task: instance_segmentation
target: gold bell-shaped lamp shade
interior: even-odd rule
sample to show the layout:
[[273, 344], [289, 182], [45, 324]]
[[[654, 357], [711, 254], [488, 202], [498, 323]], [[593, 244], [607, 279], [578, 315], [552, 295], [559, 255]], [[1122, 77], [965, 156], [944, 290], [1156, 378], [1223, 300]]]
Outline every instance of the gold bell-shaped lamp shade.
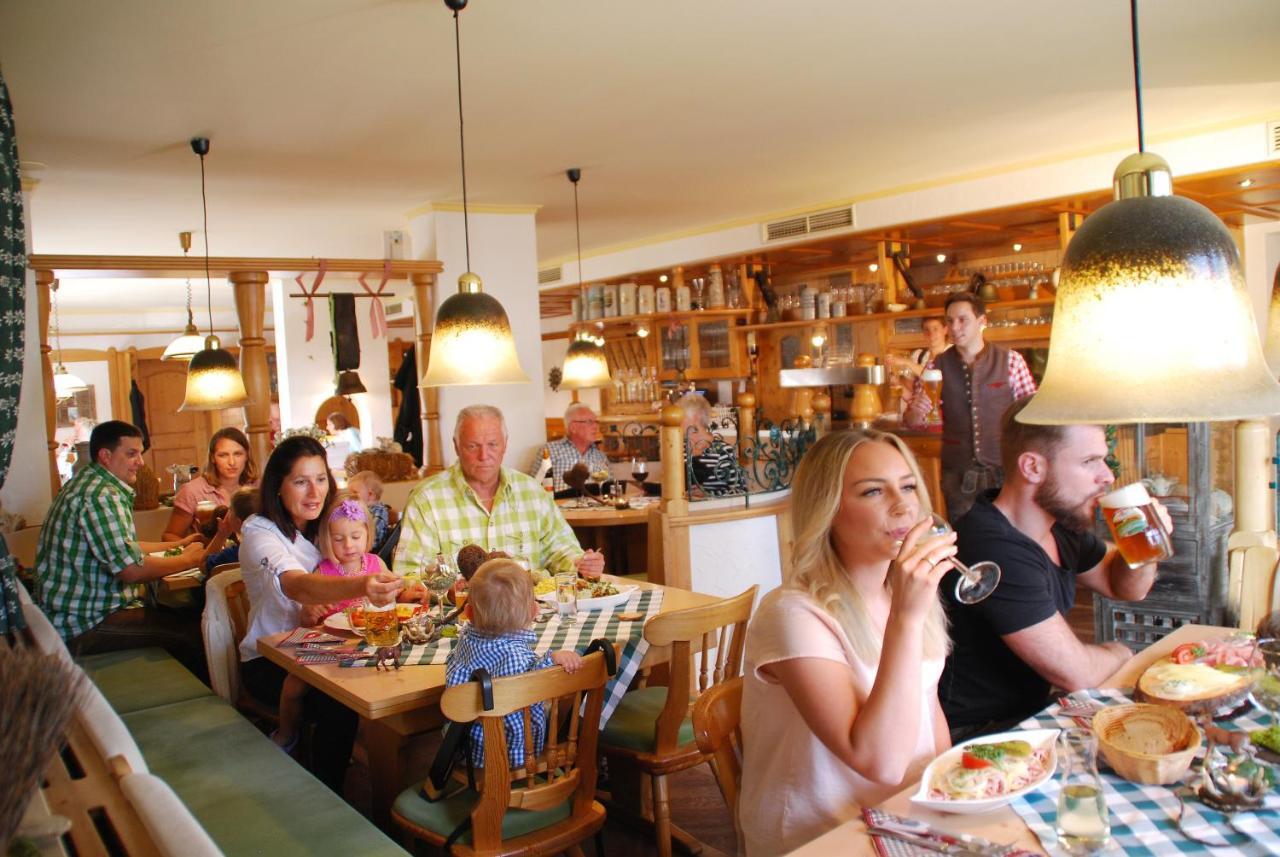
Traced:
[[195, 325], [189, 320], [183, 333], [169, 344], [165, 349], [161, 357], [162, 360], [183, 360], [188, 361], [197, 353], [204, 349], [204, 337], [199, 334]]
[[69, 372], [60, 362], [53, 375], [55, 395], [56, 400], [62, 401], [71, 397], [76, 393], [88, 389], [88, 384], [80, 377]]
[[563, 365], [561, 387], [567, 389], [577, 389], [601, 387], [612, 383], [604, 349], [592, 339], [587, 337], [579, 337], [574, 339], [567, 351]]
[[348, 396], [366, 393], [367, 390], [356, 370], [345, 370], [339, 373], [336, 385], [336, 395], [343, 396]]
[[526, 383], [530, 380], [520, 366], [508, 317], [499, 301], [483, 292], [480, 277], [468, 271], [459, 278], [459, 291], [445, 300], [438, 310], [432, 335], [427, 372], [420, 385], [424, 387]]
[[1116, 199], [1087, 218], [1065, 250], [1055, 304], [1048, 362], [1040, 390], [1018, 419], [1033, 424], [1172, 422], [1241, 419], [1280, 414], [1280, 384], [1266, 365], [1235, 244], [1221, 221], [1203, 205], [1172, 194], [1172, 180], [1167, 163], [1157, 155], [1142, 152], [1124, 159], [1114, 176]]
[[1268, 316], [1268, 328], [1267, 337], [1264, 348], [1264, 355], [1272, 375], [1280, 375], [1280, 267], [1278, 267], [1275, 274]]
[[204, 348], [192, 357], [188, 369], [185, 399], [178, 411], [218, 410], [247, 404], [248, 398], [243, 379], [231, 354], [221, 348], [218, 337], [211, 335], [205, 339]]

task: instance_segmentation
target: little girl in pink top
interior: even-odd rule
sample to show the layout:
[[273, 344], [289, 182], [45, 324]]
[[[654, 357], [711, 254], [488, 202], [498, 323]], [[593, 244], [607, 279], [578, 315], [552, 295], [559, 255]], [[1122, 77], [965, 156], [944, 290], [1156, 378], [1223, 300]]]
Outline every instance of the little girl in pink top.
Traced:
[[[322, 520], [317, 541], [324, 559], [314, 568], [314, 573], [332, 576], [364, 576], [387, 570], [381, 558], [371, 552], [374, 536], [374, 520], [363, 503], [352, 493], [342, 492], [327, 516]], [[351, 605], [360, 603], [362, 599], [351, 599], [332, 605], [324, 615], [341, 612]]]
[[946, 622], [936, 588], [956, 552], [954, 534], [936, 538], [928, 535], [929, 502], [914, 458], [898, 438], [872, 430], [830, 433], [805, 453], [792, 485], [793, 571], [782, 587], [763, 596], [747, 631], [742, 707], [743, 769], [740, 821], [748, 857], [787, 853], [886, 799], [920, 776], [929, 761], [951, 745], [936, 688], [948, 648]]

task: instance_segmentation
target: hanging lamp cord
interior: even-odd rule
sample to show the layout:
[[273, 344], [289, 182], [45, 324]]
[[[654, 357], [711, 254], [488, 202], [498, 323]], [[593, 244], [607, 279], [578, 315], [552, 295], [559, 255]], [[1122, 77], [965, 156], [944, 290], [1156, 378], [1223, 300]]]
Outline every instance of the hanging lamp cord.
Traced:
[[[188, 326], [194, 326], [194, 322], [192, 306], [192, 288], [191, 279], [188, 275], [186, 278], [186, 300], [187, 322]], [[184, 260], [189, 257], [189, 250], [184, 248]]]
[[204, 261], [206, 276], [207, 309], [209, 324], [209, 335], [213, 335], [214, 329], [211, 305], [211, 286], [208, 229], [207, 202], [205, 174], [205, 155], [199, 155], [201, 174], [201, 186], [204, 244]]
[[462, 76], [460, 52], [460, 31], [459, 10], [455, 10], [453, 14], [455, 21], [455, 48], [457, 83], [461, 169], [464, 223], [464, 238], [466, 254], [467, 271], [471, 272], [469, 237], [469, 219], [465, 151], [465, 138], [463, 116]]
[[1131, 38], [1137, 123], [1138, 151], [1145, 152], [1143, 113], [1141, 67], [1139, 43], [1139, 30], [1137, 0], [1130, 0], [1131, 14]]
[[574, 196], [575, 224], [575, 230], [577, 253], [577, 262], [579, 278], [581, 308], [586, 309], [586, 293], [582, 270], [581, 244], [580, 235], [580, 223], [578, 189], [578, 182], [573, 180]]

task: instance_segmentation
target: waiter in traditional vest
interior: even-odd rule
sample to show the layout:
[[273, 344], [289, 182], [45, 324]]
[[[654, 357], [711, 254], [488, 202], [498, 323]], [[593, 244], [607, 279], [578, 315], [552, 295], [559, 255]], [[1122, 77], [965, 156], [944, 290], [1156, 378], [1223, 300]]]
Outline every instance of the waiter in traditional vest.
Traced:
[[[1001, 417], [1010, 403], [1036, 393], [1036, 385], [1023, 357], [1016, 351], [983, 341], [986, 318], [984, 302], [974, 294], [960, 292], [949, 297], [945, 306], [946, 323], [953, 347], [941, 353], [929, 364], [943, 372], [939, 406], [943, 422], [941, 462], [941, 487], [949, 519], [954, 522], [969, 510], [980, 491], [999, 488], [1003, 480], [1000, 443]], [[912, 429], [926, 426], [931, 403], [917, 380], [917, 389], [905, 414], [905, 424]]]

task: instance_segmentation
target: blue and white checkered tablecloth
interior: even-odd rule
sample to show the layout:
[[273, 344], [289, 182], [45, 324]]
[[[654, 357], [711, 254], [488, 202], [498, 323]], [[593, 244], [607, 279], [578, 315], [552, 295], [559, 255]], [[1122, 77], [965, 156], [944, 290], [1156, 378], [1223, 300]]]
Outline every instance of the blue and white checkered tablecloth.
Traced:
[[[533, 627], [538, 636], [534, 647], [538, 656], [550, 651], [571, 649], [583, 652], [592, 639], [603, 638], [613, 641], [617, 650], [617, 672], [607, 685], [600, 726], [605, 724], [626, 692], [639, 669], [649, 646], [643, 635], [643, 625], [660, 611], [664, 593], [662, 589], [639, 589], [620, 605], [609, 609], [579, 612], [573, 625], [563, 625], [557, 615]], [[442, 638], [434, 644], [406, 646], [402, 655], [402, 665], [443, 665], [454, 645], [454, 638]], [[361, 656], [339, 662], [342, 667], [372, 667], [376, 649], [364, 645]], [[622, 620], [621, 615], [641, 613], [641, 618]]]
[[[1212, 849], [1186, 838], [1177, 828], [1178, 799], [1173, 786], [1143, 785], [1129, 782], [1112, 771], [1099, 754], [1099, 767], [1111, 824], [1111, 842], [1106, 855], [1160, 855], [1207, 854], [1237, 857], [1280, 854], [1280, 796], [1273, 790], [1261, 812], [1235, 814], [1233, 830], [1226, 817], [1193, 799], [1187, 799], [1184, 827], [1203, 840], [1222, 843]], [[1059, 788], [1056, 776], [1042, 788], [1014, 800], [1011, 806], [1036, 835], [1047, 852], [1061, 854], [1054, 829]], [[1068, 728], [1079, 725], [1070, 718], [1060, 715], [1057, 703], [1019, 725], [1023, 728]], [[1133, 701], [1120, 690], [1090, 690], [1071, 695], [1075, 700], [1091, 699], [1101, 704], [1124, 704]], [[1255, 729], [1267, 726], [1266, 714], [1255, 709], [1223, 728]], [[1183, 783], [1200, 768], [1197, 760]]]

